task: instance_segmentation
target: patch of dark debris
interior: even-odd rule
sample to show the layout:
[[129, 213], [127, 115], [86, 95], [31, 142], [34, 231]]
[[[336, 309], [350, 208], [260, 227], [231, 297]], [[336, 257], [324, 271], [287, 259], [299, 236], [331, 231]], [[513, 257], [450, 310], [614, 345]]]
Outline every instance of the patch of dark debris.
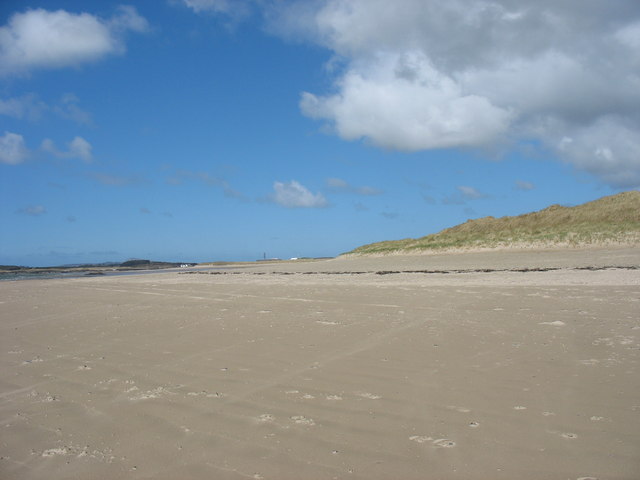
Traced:
[[493, 269], [489, 268], [475, 269], [428, 270], [391, 270], [369, 271], [332, 271], [280, 272], [254, 272], [232, 271], [192, 271], [180, 272], [181, 275], [192, 274], [217, 275], [326, 275], [358, 275], [371, 274], [380, 275], [413, 274], [440, 275], [451, 274], [488, 273], [500, 273], [509, 272], [520, 273], [543, 272], [562, 270], [582, 270], [595, 271], [614, 270], [618, 269], [625, 270], [638, 270], [640, 268], [637, 264], [632, 266], [594, 266], [576, 267], [568, 269], [559, 267], [532, 267], [505, 269]]

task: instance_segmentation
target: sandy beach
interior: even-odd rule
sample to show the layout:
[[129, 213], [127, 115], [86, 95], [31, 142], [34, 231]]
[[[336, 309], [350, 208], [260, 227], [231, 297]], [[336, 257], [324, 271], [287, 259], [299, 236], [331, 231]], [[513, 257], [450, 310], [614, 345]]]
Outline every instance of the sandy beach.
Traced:
[[483, 479], [633, 480], [640, 476], [640, 248], [599, 250], [515, 251], [423, 256], [395, 256], [233, 266], [131, 276], [0, 282], [0, 477], [4, 479]]

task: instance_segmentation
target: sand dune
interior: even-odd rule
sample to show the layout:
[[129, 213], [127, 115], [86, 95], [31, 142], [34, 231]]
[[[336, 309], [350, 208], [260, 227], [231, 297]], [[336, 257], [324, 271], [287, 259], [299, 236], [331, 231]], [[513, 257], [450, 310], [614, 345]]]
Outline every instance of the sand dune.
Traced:
[[191, 274], [161, 273], [137, 276], [0, 282], [0, 407], [2, 427], [0, 473], [2, 479], [178, 479], [594, 479], [635, 479], [640, 478], [640, 252], [636, 248], [603, 251], [517, 252], [420, 257], [342, 258], [318, 262], [261, 265]]

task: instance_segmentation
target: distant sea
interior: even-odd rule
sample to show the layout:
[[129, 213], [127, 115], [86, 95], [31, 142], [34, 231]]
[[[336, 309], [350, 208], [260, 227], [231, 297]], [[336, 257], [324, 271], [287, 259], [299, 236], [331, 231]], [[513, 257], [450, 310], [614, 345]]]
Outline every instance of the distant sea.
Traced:
[[44, 279], [67, 278], [73, 278], [84, 277], [86, 274], [83, 272], [37, 272], [31, 273], [27, 272], [13, 273], [0, 273], [0, 281], [26, 280], [35, 279]]
[[25, 280], [48, 279], [79, 278], [97, 278], [107, 276], [139, 275], [149, 273], [159, 273], [164, 270], [142, 270], [140, 271], [121, 271], [105, 272], [101, 275], [88, 275], [87, 272], [35, 272], [31, 273], [27, 272], [15, 273], [0, 273], [0, 281], [16, 281]]

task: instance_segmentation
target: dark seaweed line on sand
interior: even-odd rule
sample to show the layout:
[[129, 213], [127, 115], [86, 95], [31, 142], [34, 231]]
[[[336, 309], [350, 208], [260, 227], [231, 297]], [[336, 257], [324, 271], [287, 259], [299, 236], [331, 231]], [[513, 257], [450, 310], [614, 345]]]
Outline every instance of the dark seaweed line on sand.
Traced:
[[488, 268], [478, 269], [463, 269], [441, 270], [391, 270], [369, 271], [338, 271], [316, 272], [252, 272], [230, 271], [198, 271], [180, 272], [180, 274], [223, 275], [358, 275], [371, 274], [380, 275], [403, 274], [457, 274], [480, 273], [495, 273], [512, 272], [519, 273], [544, 272], [562, 270], [578, 270], [599, 271], [615, 269], [630, 270], [639, 270], [640, 266], [634, 265], [632, 266], [605, 266], [599, 267], [595, 266], [577, 267], [569, 269], [558, 267], [539, 267], [529, 268], [495, 269]]

